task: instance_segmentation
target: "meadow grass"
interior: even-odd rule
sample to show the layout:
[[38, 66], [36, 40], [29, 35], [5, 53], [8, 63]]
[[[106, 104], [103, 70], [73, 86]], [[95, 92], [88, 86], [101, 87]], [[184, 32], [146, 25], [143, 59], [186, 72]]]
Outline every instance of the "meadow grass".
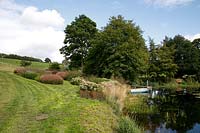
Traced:
[[[19, 61], [7, 59], [3, 60], [1, 58], [0, 63], [0, 133], [29, 133], [33, 132], [40, 133], [46, 132], [51, 133], [63, 132], [68, 133], [80, 133], [84, 132], [88, 133], [92, 132], [105, 133], [112, 133], [117, 123], [117, 118], [112, 109], [107, 103], [96, 100], [87, 99], [79, 97], [79, 87], [71, 84], [65, 80], [63, 85], [53, 85], [43, 84], [33, 80], [27, 79], [11, 73], [14, 68], [19, 66]], [[35, 67], [44, 69], [42, 65], [36, 63]]]
[[[17, 67], [20, 67], [20, 64], [21, 60], [14, 59], [0, 58], [0, 70], [7, 71], [15, 71], [13, 70]], [[46, 69], [50, 66], [49, 65], [48, 63], [38, 62], [32, 62], [32, 64], [26, 68], [31, 68], [42, 69]]]

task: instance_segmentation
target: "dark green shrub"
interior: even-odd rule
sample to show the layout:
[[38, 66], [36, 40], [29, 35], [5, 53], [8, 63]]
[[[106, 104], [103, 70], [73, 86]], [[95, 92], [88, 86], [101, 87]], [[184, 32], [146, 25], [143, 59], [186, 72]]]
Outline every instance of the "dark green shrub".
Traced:
[[94, 76], [93, 76], [86, 77], [87, 80], [98, 84], [102, 82], [109, 81], [109, 79], [103, 78], [99, 78]]
[[20, 65], [24, 67], [29, 66], [33, 63], [30, 61], [21, 60]]
[[138, 127], [134, 121], [133, 121], [128, 117], [122, 117], [121, 119], [120, 117], [119, 124], [117, 130], [118, 133], [141, 133], [142, 132], [140, 128]]
[[83, 74], [79, 71], [68, 71], [68, 73], [66, 79], [67, 80], [69, 81], [73, 78], [77, 77], [81, 77], [82, 75]]
[[40, 82], [50, 84], [63, 84], [63, 79], [59, 76], [55, 74], [44, 74], [46, 75], [42, 75], [40, 78]]
[[49, 67], [50, 70], [60, 70], [60, 66], [58, 62], [54, 62], [50, 64]]
[[37, 73], [33, 72], [26, 72], [22, 74], [22, 77], [29, 79], [31, 79], [35, 80], [35, 78], [39, 75]]

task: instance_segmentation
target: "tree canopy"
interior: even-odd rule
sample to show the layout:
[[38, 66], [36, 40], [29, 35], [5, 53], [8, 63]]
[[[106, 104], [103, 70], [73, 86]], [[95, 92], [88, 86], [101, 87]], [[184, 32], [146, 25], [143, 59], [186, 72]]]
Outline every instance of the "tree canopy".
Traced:
[[45, 61], [47, 63], [51, 63], [51, 59], [49, 58], [45, 58], [44, 62]]
[[137, 26], [130, 20], [126, 20], [121, 16], [120, 15], [116, 17], [111, 17], [109, 22], [106, 27], [103, 28], [97, 36], [93, 40], [93, 45], [89, 52], [84, 69], [85, 74], [91, 74], [109, 78], [113, 76], [114, 77], [122, 77], [127, 80], [132, 81], [134, 81], [136, 77], [140, 74], [144, 72], [146, 72], [148, 59], [148, 52], [143, 38], [141, 29]]
[[85, 61], [85, 59], [88, 54], [88, 50], [91, 46], [91, 44], [90, 40], [94, 37], [97, 32], [96, 25], [96, 23], [86, 16], [85, 15], [81, 15], [78, 17], [76, 17], [74, 21], [69, 25], [68, 24], [65, 30], [64, 29], [65, 35], [64, 44], [65, 44], [60, 50], [61, 54], [65, 54], [64, 55], [69, 62], [70, 60], [70, 65], [71, 69], [73, 67], [78, 68], [83, 66]]

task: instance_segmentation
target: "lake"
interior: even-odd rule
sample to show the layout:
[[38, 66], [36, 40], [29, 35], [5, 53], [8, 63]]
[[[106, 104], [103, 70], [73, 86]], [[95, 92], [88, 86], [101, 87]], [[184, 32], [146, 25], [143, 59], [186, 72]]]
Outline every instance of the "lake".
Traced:
[[182, 133], [186, 132], [191, 133], [200, 133], [200, 89], [189, 89], [174, 91], [167, 90], [163, 89], [158, 89], [160, 90], [155, 90], [145, 95], [146, 99], [143, 101], [143, 105], [148, 109], [144, 108], [145, 112], [140, 113], [140, 112], [133, 113], [130, 117], [135, 120], [138, 125], [144, 129], [146, 133], [156, 132], [157, 133]]

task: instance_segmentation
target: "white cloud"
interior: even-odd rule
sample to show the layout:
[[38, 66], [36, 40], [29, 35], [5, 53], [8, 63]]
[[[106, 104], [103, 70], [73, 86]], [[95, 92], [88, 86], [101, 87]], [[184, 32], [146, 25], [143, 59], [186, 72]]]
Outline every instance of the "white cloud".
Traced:
[[195, 40], [196, 39], [200, 38], [200, 33], [193, 35], [186, 35], [185, 38], [191, 41]]
[[39, 10], [35, 7], [27, 7], [23, 12], [20, 18], [21, 22], [22, 23], [28, 26], [28, 27], [30, 26], [34, 26], [35, 28], [35, 26], [40, 28], [41, 27], [48, 27], [48, 26], [57, 28], [62, 27], [63, 27], [64, 21], [64, 20], [56, 10], [48, 10], [48, 9], [41, 11], [37, 11]]
[[47, 57], [51, 58], [53, 61], [57, 61], [62, 62], [63, 56], [59, 53], [59, 49], [63, 46], [64, 35], [63, 31], [64, 27], [64, 20], [60, 14], [55, 10], [49, 10], [47, 9], [40, 11], [35, 7], [27, 7], [20, 5], [16, 4], [13, 0], [0, 0], [0, 52], [18, 54], [22, 55], [31, 56], [43, 59]]
[[195, 0], [143, 0], [148, 4], [164, 7], [171, 7], [183, 5], [186, 5], [194, 1]]

